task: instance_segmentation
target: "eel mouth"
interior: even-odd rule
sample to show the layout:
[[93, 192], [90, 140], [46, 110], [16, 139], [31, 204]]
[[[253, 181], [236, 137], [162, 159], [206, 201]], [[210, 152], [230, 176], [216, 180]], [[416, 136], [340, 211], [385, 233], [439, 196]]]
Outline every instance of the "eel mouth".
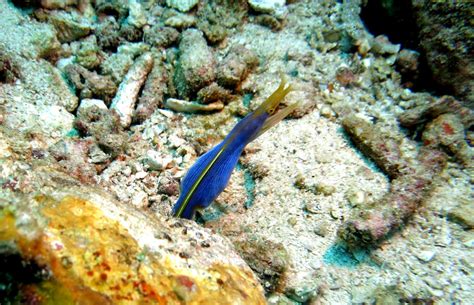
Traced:
[[292, 112], [300, 105], [300, 102], [297, 102], [277, 111], [279, 105], [283, 101], [287, 94], [293, 90], [292, 84], [287, 84], [286, 77], [282, 74], [280, 74], [281, 80], [279, 87], [273, 93], [270, 97], [255, 110], [255, 115], [260, 115], [266, 112], [269, 116], [265, 121], [261, 129], [251, 140], [252, 141], [264, 133], [269, 129], [281, 121]]
[[272, 116], [276, 111], [279, 105], [290, 91], [292, 91], [292, 87], [291, 84], [287, 84], [286, 77], [282, 74], [280, 74], [281, 81], [279, 87], [255, 110], [255, 114], [258, 115], [263, 114], [264, 112]]

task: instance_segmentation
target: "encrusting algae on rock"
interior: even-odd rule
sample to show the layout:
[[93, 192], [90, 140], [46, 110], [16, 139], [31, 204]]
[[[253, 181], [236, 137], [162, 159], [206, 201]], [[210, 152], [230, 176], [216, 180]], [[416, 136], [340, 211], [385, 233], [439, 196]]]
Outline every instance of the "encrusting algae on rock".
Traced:
[[[58, 200], [44, 195], [37, 195], [30, 204], [37, 207], [40, 217], [28, 224], [19, 222], [12, 213], [4, 209], [1, 215], [0, 243], [13, 243], [24, 260], [33, 261], [52, 275], [36, 287], [33, 283], [30, 292], [30, 298], [33, 290], [36, 299], [42, 300], [42, 304], [131, 304], [218, 304], [265, 304], [258, 283], [249, 282], [249, 270], [243, 272], [239, 268], [221, 263], [214, 263], [197, 273], [182, 266], [178, 266], [169, 258], [156, 256], [153, 251], [142, 247], [136, 241], [120, 223], [106, 216], [102, 210], [89, 201], [71, 195], [67, 195]], [[53, 287], [45, 296], [41, 289], [46, 283]], [[58, 293], [62, 295], [59, 302], [48, 302], [55, 299]]]

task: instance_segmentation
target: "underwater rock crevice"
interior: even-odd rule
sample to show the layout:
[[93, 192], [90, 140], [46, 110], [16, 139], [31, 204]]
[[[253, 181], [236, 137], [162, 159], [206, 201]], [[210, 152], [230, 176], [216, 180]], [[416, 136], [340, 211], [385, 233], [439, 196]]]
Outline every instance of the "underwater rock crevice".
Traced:
[[19, 250], [14, 245], [2, 242], [0, 242], [0, 300], [2, 300], [2, 304], [14, 304], [16, 301], [27, 302], [34, 299], [36, 295], [34, 286], [46, 280], [50, 277], [50, 273], [45, 269], [39, 266], [36, 262], [23, 258]]
[[[416, 66], [416, 70], [406, 70], [399, 66], [399, 71], [402, 75], [402, 81], [414, 90], [419, 91], [426, 91], [439, 96], [449, 94], [461, 99], [466, 106], [474, 107], [473, 87], [474, 77], [472, 70], [473, 65], [472, 52], [473, 44], [472, 39], [473, 27], [463, 21], [472, 17], [473, 4], [469, 2], [454, 3], [411, 0], [394, 1], [390, 0], [369, 0], [361, 8], [360, 16], [367, 28], [374, 36], [385, 35], [394, 43], [398, 43], [407, 51], [419, 53], [419, 57], [411, 60]], [[398, 55], [403, 57], [403, 52]]]
[[[426, 54], [420, 46], [418, 36], [419, 30], [416, 21], [411, 0], [395, 1], [386, 0], [384, 1], [375, 1], [369, 0], [366, 5], [361, 6], [361, 12], [360, 16], [369, 32], [375, 36], [384, 35], [394, 44], [400, 44], [402, 49], [398, 56], [397, 68], [402, 77], [402, 83], [406, 86], [417, 91], [426, 91], [438, 94], [449, 93], [448, 89], [434, 85], [433, 76], [428, 66], [426, 59]], [[409, 64], [412, 67], [408, 68]]]

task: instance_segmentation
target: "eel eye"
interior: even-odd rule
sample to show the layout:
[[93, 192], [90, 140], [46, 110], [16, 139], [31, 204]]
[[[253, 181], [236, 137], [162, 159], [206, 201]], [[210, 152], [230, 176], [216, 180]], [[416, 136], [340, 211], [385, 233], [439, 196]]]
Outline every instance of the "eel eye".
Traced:
[[268, 110], [268, 114], [271, 116], [272, 115], [276, 112], [276, 107], [274, 107]]

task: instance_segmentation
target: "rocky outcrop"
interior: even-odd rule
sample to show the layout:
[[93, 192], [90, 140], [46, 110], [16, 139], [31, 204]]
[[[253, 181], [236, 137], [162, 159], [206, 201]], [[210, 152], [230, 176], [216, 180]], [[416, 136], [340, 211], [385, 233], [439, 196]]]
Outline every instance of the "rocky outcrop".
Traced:
[[474, 8], [474, 4], [467, 2], [444, 2], [440, 3], [436, 2], [421, 0], [413, 0], [412, 2], [419, 31], [420, 46], [425, 54], [426, 59], [435, 81], [449, 90], [465, 102], [468, 107], [474, 107], [474, 60], [472, 55], [472, 51], [474, 47], [474, 30], [472, 23], [468, 24], [472, 17], [472, 12]]

